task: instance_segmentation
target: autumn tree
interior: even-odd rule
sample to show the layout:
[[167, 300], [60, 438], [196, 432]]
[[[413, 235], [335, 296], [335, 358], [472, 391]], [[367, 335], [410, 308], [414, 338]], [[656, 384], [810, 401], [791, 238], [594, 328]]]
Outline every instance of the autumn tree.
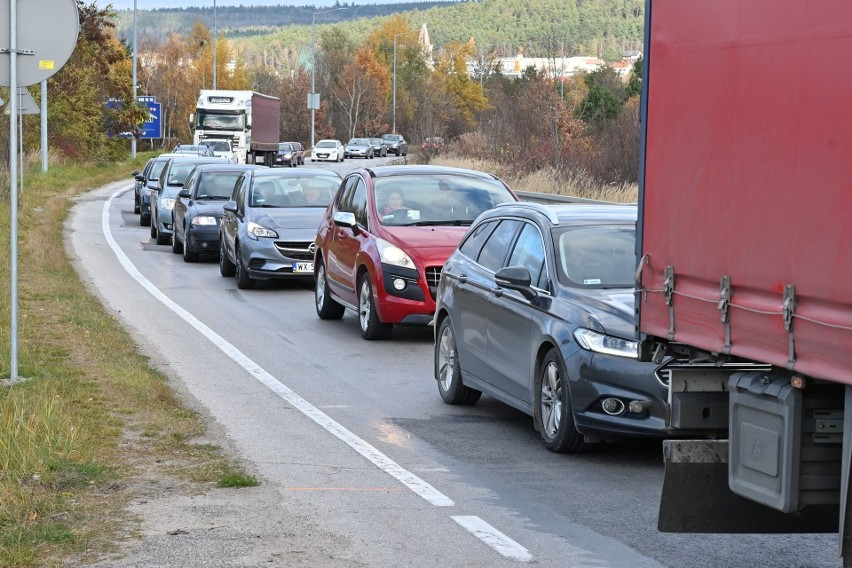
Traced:
[[457, 111], [456, 115], [448, 125], [448, 131], [451, 137], [475, 128], [477, 115], [488, 107], [488, 102], [483, 93], [482, 85], [473, 80], [468, 74], [466, 61], [472, 54], [472, 46], [468, 43], [451, 43], [444, 47], [445, 54], [440, 58], [435, 72], [436, 77], [443, 85]]

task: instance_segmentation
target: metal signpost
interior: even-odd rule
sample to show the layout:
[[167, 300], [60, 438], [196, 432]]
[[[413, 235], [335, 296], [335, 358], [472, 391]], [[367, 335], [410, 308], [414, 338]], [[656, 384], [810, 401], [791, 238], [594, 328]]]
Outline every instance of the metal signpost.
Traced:
[[7, 86], [12, 94], [10, 102], [9, 154], [10, 158], [10, 233], [11, 247], [10, 272], [11, 304], [10, 382], [18, 381], [18, 356], [17, 239], [18, 196], [16, 147], [18, 142], [17, 126], [14, 119], [18, 114], [17, 92], [19, 87], [34, 85], [51, 77], [68, 61], [76, 45], [79, 29], [79, 17], [75, 0], [0, 0], [0, 86]]

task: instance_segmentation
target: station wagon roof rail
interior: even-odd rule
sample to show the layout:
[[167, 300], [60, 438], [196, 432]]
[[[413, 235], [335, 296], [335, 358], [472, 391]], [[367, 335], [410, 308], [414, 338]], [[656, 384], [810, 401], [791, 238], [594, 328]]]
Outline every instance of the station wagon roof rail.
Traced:
[[547, 217], [551, 224], [555, 225], [559, 225], [559, 221], [555, 212], [545, 205], [539, 203], [525, 202], [507, 202], [498, 204], [496, 207], [522, 207], [535, 210], [541, 213]]

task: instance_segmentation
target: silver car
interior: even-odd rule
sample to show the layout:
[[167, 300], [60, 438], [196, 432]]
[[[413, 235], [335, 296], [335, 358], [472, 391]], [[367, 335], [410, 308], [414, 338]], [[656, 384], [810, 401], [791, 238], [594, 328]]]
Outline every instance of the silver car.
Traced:
[[313, 279], [316, 232], [325, 211], [341, 182], [340, 175], [330, 170], [314, 168], [293, 169], [263, 169], [246, 171], [237, 180], [231, 200], [224, 205], [224, 214], [220, 230], [219, 264], [221, 276], [236, 276], [238, 289], [253, 288], [258, 280], [300, 278]]

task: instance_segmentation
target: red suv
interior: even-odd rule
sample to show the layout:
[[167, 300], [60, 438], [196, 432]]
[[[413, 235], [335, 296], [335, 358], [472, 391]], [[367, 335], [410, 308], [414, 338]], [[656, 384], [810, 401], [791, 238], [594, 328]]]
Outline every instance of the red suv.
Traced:
[[435, 310], [435, 294], [443, 266], [477, 216], [500, 203], [519, 200], [500, 179], [490, 174], [471, 170], [437, 166], [407, 165], [364, 168], [351, 173], [345, 178], [319, 226], [316, 242], [315, 265], [315, 296], [317, 313], [321, 319], [340, 319], [347, 307], [358, 313], [362, 337], [366, 339], [388, 338], [394, 324], [426, 325], [431, 323]]

